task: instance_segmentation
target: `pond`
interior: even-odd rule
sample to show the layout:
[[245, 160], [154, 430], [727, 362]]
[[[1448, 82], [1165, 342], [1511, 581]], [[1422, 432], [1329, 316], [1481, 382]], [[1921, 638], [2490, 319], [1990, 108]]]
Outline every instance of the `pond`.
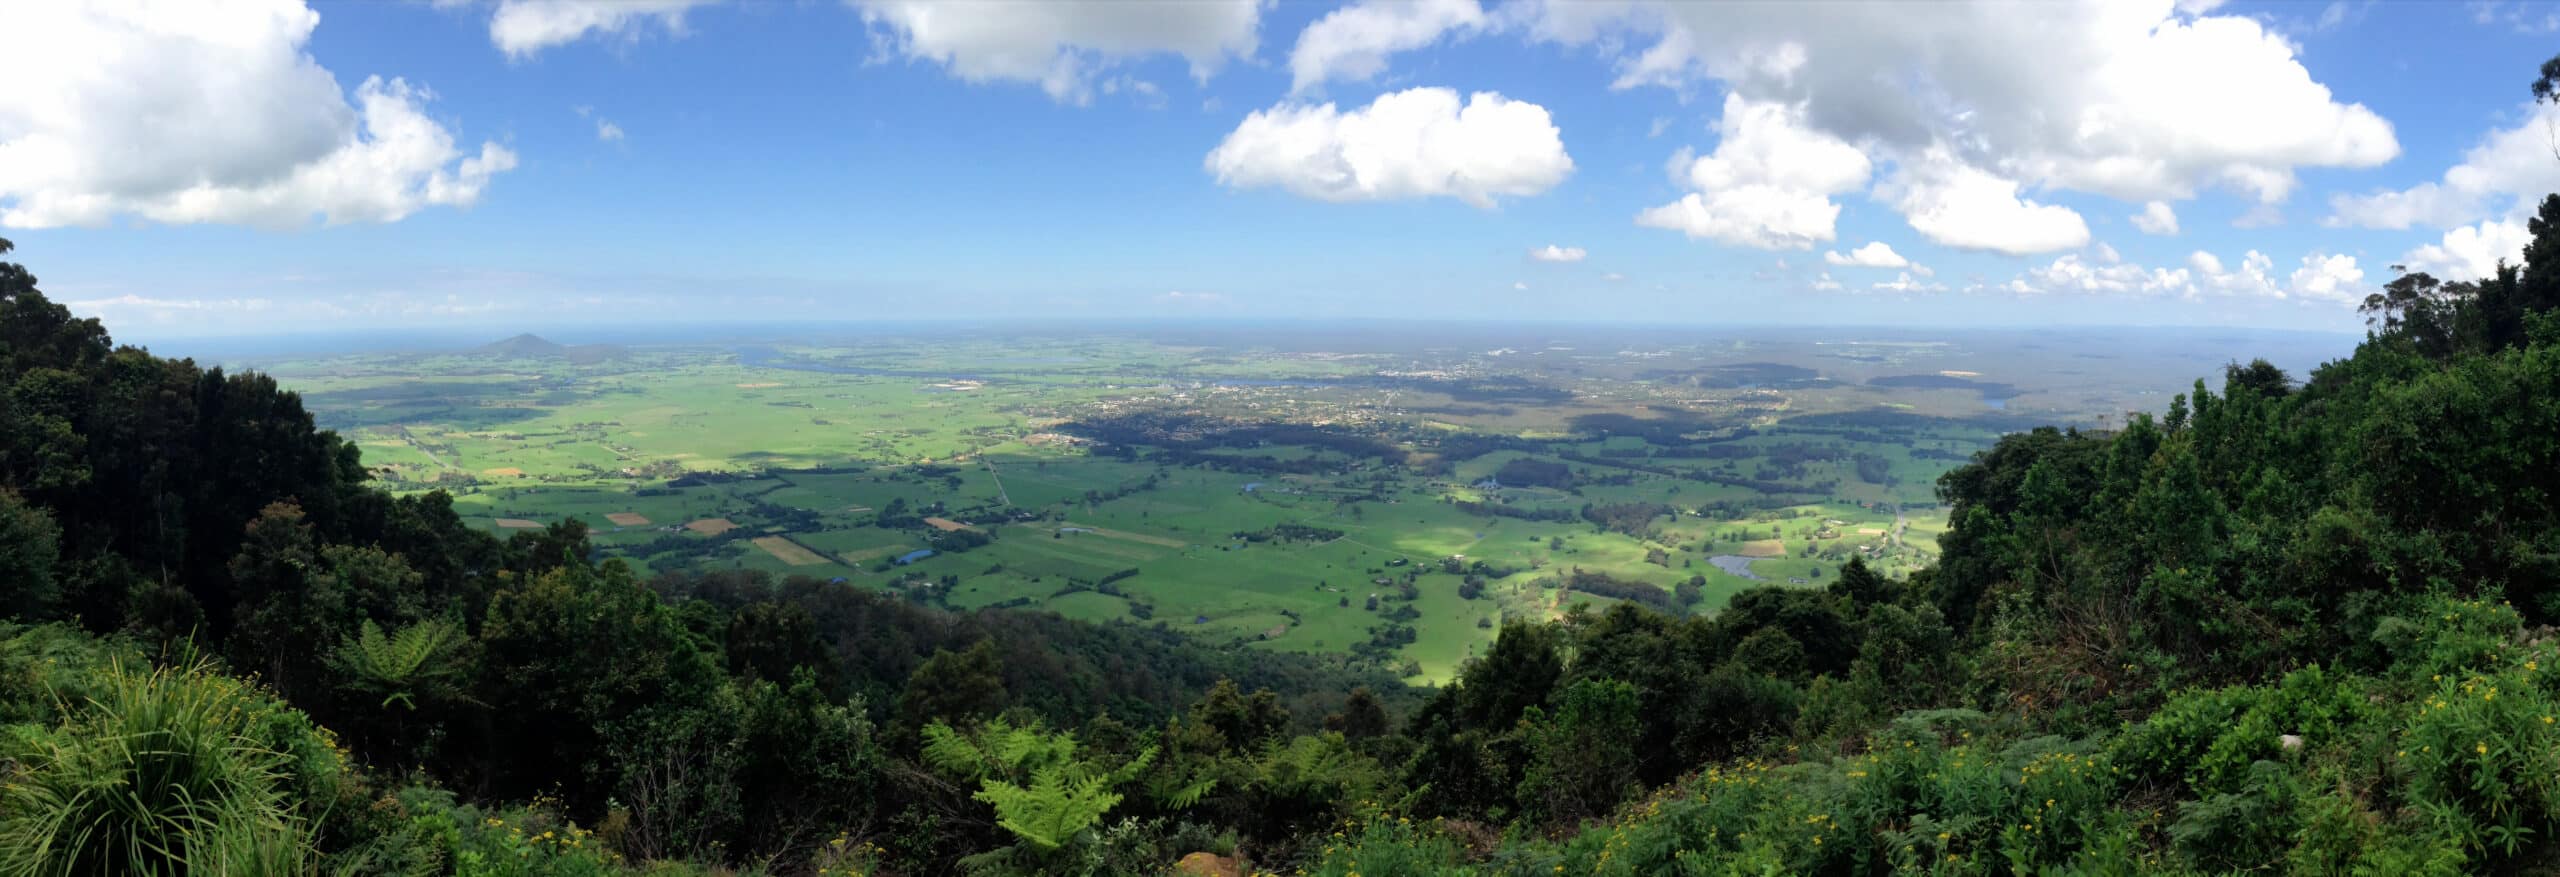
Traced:
[[1757, 574], [1751, 568], [1753, 558], [1736, 555], [1717, 555], [1709, 558], [1711, 564], [1726, 573], [1747, 579], [1765, 581], [1764, 577]]

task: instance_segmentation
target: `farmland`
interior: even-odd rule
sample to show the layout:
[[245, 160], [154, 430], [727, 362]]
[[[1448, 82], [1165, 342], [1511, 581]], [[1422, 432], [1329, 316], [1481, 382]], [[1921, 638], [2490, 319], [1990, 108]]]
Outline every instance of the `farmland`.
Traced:
[[1945, 524], [1932, 482], [2006, 431], [2051, 422], [2102, 428], [2126, 410], [2164, 406], [2158, 391], [2215, 371], [2220, 343], [2145, 336], [2097, 347], [2012, 335], [1842, 337], [1778, 331], [1722, 334], [1518, 327], [1419, 332], [969, 331], [624, 348], [578, 359], [470, 351], [256, 362], [301, 393], [322, 424], [356, 440], [377, 480], [396, 492], [447, 490], [466, 519], [502, 535], [567, 520], [583, 524], [595, 549], [651, 570], [751, 569], [893, 591], [936, 606], [1049, 611], [1077, 619], [1171, 626], [1208, 640], [1378, 662], [1423, 681], [1445, 679], [1508, 619], [1550, 618], [1627, 599], [1678, 612], [1712, 612], [1737, 590], [1766, 584], [1820, 586], [1853, 558], [1898, 575], [1931, 562]]

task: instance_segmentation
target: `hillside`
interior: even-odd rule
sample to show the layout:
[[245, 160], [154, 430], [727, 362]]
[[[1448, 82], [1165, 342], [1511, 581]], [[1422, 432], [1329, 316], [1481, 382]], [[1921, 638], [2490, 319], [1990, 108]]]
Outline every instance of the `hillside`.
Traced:
[[15, 618], [0, 633], [0, 860], [84, 874], [155, 863], [202, 872], [480, 873], [493, 860], [531, 874], [655, 873], [1116, 874], [1160, 872], [1176, 860], [1324, 874], [2233, 872], [2504, 874], [2545, 870], [2560, 849], [2560, 460], [2560, 195], [2543, 201], [2526, 265], [2465, 283], [2408, 274], [2367, 301], [2375, 332], [2353, 355], [2297, 378], [2259, 360], [2104, 434], [2042, 428], [2009, 435], [1937, 483], [1951, 514], [1940, 563], [1896, 580], [1852, 560], [1823, 586], [1748, 588], [1713, 615], [1670, 616], [1627, 601], [1549, 622], [1513, 622], [1446, 687], [1421, 691], [1325, 657], [1208, 648], [1158, 627], [992, 610], [958, 614], [822, 580], [737, 571], [642, 577], [595, 552], [575, 520], [498, 539], [463, 523], [444, 493], [394, 497], [366, 485], [360, 455], [268, 379], [152, 357], [48, 300], [21, 266], [0, 264], [0, 602]]

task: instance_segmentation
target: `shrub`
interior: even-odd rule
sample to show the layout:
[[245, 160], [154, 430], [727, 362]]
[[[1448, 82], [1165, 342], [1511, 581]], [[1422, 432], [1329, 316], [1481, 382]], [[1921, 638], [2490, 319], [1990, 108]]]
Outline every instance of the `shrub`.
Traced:
[[334, 755], [311, 756], [309, 739], [278, 744], [277, 735], [311, 737], [307, 720], [240, 681], [198, 666], [145, 672], [117, 661], [107, 668], [97, 694], [85, 706], [66, 709], [60, 725], [13, 736], [2, 761], [18, 765], [0, 784], [0, 875], [294, 873], [308, 870], [317, 858], [306, 821], [294, 806], [294, 797], [316, 804], [335, 797], [300, 798], [331, 779], [309, 776], [314, 767], [335, 773]]

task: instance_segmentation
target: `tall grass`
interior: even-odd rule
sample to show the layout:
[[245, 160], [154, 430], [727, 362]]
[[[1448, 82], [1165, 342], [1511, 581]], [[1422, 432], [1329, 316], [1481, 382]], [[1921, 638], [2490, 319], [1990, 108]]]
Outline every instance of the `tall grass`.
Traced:
[[119, 660], [109, 663], [103, 679], [81, 705], [64, 704], [62, 722], [49, 729], [20, 725], [0, 745], [0, 877], [106, 874], [301, 874], [314, 870], [316, 854], [287, 794], [293, 759], [261, 733], [263, 723], [283, 707], [243, 682], [199, 666], [143, 671]]

